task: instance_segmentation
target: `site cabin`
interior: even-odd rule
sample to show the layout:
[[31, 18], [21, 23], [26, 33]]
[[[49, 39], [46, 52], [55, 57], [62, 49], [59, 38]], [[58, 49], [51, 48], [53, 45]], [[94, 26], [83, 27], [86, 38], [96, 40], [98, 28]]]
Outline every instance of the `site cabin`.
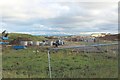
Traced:
[[2, 36], [0, 36], [0, 44], [3, 45], [9, 44], [8, 40], [9, 38], [8, 37], [8, 33], [4, 33], [7, 31], [5, 29], [2, 33]]
[[3, 45], [5, 44], [9, 44], [8, 39], [8, 37], [1, 37], [0, 40], [0, 44]]
[[0, 42], [0, 46], [1, 45], [9, 44], [9, 42]]

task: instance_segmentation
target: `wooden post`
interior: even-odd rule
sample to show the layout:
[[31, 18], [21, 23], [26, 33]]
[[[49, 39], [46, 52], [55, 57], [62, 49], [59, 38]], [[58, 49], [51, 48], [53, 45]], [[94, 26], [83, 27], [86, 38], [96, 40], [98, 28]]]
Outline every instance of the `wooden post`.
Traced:
[[50, 50], [48, 50], [48, 59], [49, 69], [49, 73], [51, 79], [51, 70], [50, 59]]

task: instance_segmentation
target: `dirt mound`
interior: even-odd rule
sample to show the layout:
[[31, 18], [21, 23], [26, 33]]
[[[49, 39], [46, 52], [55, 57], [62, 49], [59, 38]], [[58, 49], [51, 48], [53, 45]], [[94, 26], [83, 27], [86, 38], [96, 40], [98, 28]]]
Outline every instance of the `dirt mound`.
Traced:
[[105, 40], [116, 41], [120, 40], [120, 34], [115, 34], [113, 35], [107, 35], [103, 37], [99, 37], [99, 39]]

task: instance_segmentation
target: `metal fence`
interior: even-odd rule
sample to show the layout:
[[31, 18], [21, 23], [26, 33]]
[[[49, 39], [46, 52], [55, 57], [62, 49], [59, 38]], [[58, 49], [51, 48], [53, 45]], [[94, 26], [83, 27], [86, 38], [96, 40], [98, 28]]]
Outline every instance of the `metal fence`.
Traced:
[[[56, 65], [58, 62], [58, 64], [62, 64], [63, 63], [58, 61], [60, 60], [56, 61], [55, 62], [53, 58], [55, 58], [51, 55], [56, 54], [60, 54], [65, 56], [61, 58], [63, 59], [61, 60], [65, 60], [64, 58], [69, 56], [69, 54], [89, 54], [89, 53], [96, 54], [101, 54], [108, 58], [111, 58], [111, 55], [113, 58], [113, 54], [116, 58], [118, 54], [118, 43], [114, 43], [110, 44], [102, 44], [86, 45], [75, 46], [71, 46], [67, 47], [69, 46], [58, 48], [50, 48], [48, 51], [48, 56], [49, 70], [49, 74], [50, 78], [54, 78], [58, 77], [58, 78], [60, 77], [65, 78], [67, 74], [67, 78], [69, 74], [70, 76], [68, 77], [74, 77], [72, 78], [78, 77], [76, 78], [82, 77], [78, 74], [82, 73], [78, 70], [77, 71], [77, 68], [81, 68], [79, 67], [76, 68], [76, 70], [74, 70], [73, 69], [71, 66], [70, 70], [73, 70], [72, 72], [68, 71], [69, 72], [65, 74], [61, 72], [59, 72], [59, 70], [64, 71], [64, 67], [65, 68], [69, 67], [70, 63], [68, 66], [64, 66], [64, 62], [63, 65]], [[62, 67], [58, 69], [58, 72], [56, 67], [57, 66]], [[75, 74], [73, 73], [77, 73], [75, 75], [77, 76], [72, 76]], [[103, 55], [106, 54], [110, 56]], [[71, 61], [72, 63], [72, 60], [68, 60]], [[82, 74], [85, 75], [85, 74], [86, 73]], [[75, 55], [77, 56], [79, 55]], [[88, 56], [87, 58], [89, 58]], [[66, 63], [67, 65], [67, 62]], [[56, 74], [58, 75], [55, 75]]]

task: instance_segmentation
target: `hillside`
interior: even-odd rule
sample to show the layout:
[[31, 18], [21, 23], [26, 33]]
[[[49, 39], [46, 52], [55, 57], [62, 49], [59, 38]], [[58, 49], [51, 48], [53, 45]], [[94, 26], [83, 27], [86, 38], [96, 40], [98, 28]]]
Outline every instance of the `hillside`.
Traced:
[[19, 37], [30, 39], [34, 41], [41, 41], [45, 39], [47, 39], [43, 36], [34, 36], [29, 34], [25, 34], [15, 33], [10, 33], [8, 37], [9, 37], [9, 41], [11, 41], [18, 38]]

